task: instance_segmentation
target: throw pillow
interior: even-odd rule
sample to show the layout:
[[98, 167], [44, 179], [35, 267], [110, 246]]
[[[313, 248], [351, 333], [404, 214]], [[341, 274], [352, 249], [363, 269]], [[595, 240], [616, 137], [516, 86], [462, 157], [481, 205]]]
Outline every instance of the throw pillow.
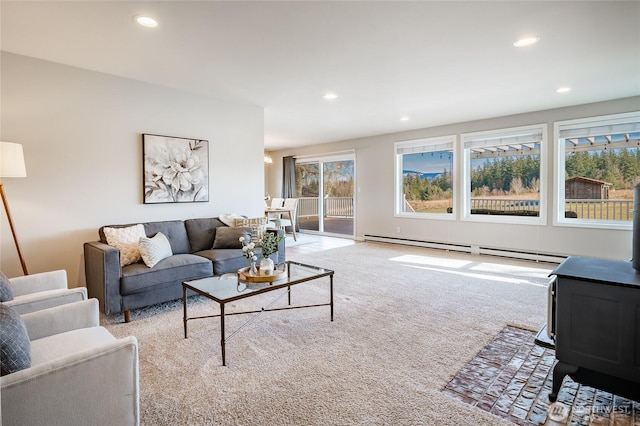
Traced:
[[0, 377], [31, 367], [31, 353], [30, 342], [25, 324], [23, 320], [15, 309], [0, 303]]
[[13, 300], [13, 293], [8, 279], [5, 274], [0, 271], [0, 302], [4, 302]]
[[121, 266], [124, 266], [141, 261], [141, 255], [139, 249], [139, 242], [140, 238], [146, 237], [144, 227], [141, 223], [130, 227], [116, 228], [107, 227], [103, 228], [104, 233], [107, 240], [107, 244], [115, 247], [120, 250], [120, 256]]
[[260, 246], [263, 234], [266, 232], [266, 228], [268, 220], [266, 217], [259, 217], [257, 218], [247, 218], [235, 219], [234, 226], [239, 227], [245, 227], [250, 229], [251, 233], [251, 242], [255, 243], [257, 247]]
[[144, 237], [139, 238], [139, 249], [142, 259], [147, 266], [151, 268], [164, 259], [173, 255], [170, 243], [166, 236], [163, 233], [159, 232], [152, 238]]
[[237, 227], [221, 227], [216, 228], [216, 233], [212, 249], [241, 249], [243, 246], [239, 239], [242, 235], [245, 239], [250, 238], [250, 233], [247, 228]]
[[221, 222], [230, 227], [234, 227], [235, 225], [234, 223], [236, 218], [244, 218], [244, 216], [234, 213], [225, 213], [227, 214], [223, 214], [218, 217]]

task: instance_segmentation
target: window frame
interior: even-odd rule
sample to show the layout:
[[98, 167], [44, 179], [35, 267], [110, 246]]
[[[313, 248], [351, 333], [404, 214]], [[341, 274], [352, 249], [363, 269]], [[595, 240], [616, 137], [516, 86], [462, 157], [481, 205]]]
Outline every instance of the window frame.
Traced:
[[[457, 173], [458, 139], [457, 135], [444, 135], [446, 136], [432, 137], [400, 141], [394, 142], [394, 173], [395, 177], [394, 190], [394, 217], [445, 220], [456, 220], [457, 202], [457, 180]], [[451, 170], [450, 170], [452, 194], [452, 213], [407, 212], [403, 211], [403, 177], [402, 157], [405, 153], [398, 153], [400, 149], [415, 148], [426, 146], [433, 146], [434, 150], [417, 151], [415, 152], [431, 152], [444, 151], [450, 148], [446, 145], [450, 145], [452, 155]], [[444, 145], [443, 149], [436, 150], [435, 147]]]
[[553, 216], [553, 222], [554, 226], [598, 229], [621, 230], [631, 230], [633, 227], [633, 220], [629, 221], [618, 221], [590, 219], [572, 219], [565, 218], [565, 175], [566, 165], [565, 160], [566, 156], [565, 139], [560, 136], [564, 130], [574, 130], [588, 127], [603, 126], [610, 126], [636, 122], [640, 124], [640, 111], [634, 112], [589, 117], [577, 119], [558, 121], [554, 122], [554, 139], [556, 146], [554, 165], [554, 197], [555, 206]]
[[[546, 197], [547, 175], [548, 140], [547, 133], [548, 123], [530, 125], [465, 133], [461, 134], [461, 148], [463, 152], [462, 183], [462, 199], [461, 220], [471, 222], [532, 225], [543, 226], [547, 225], [547, 210], [549, 202]], [[538, 155], [540, 160], [539, 181], [539, 216], [491, 215], [471, 214], [471, 146], [467, 146], [476, 141], [494, 139], [515, 138], [519, 135], [534, 134], [540, 134], [540, 151]], [[495, 144], [499, 146], [505, 144]]]

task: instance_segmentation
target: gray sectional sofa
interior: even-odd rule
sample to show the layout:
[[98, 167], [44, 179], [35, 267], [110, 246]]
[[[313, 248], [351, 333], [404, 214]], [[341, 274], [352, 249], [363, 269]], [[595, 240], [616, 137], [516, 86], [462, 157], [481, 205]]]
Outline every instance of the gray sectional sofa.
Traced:
[[[130, 310], [182, 298], [182, 281], [234, 272], [241, 268], [248, 266], [248, 261], [242, 254], [242, 248], [213, 248], [217, 229], [226, 225], [217, 218], [200, 218], [194, 219], [142, 223], [147, 237], [152, 237], [160, 231], [168, 238], [173, 254], [150, 268], [141, 262], [120, 266], [120, 250], [108, 244], [102, 226], [99, 231], [100, 240], [84, 243], [84, 253], [86, 284], [89, 296], [98, 299], [101, 311], [108, 315], [124, 312], [125, 323], [130, 321]], [[276, 263], [285, 261], [285, 245], [284, 239], [279, 242], [278, 252], [270, 256]], [[131, 226], [132, 225], [107, 225], [112, 228], [121, 228]], [[267, 232], [283, 232], [269, 229]]]

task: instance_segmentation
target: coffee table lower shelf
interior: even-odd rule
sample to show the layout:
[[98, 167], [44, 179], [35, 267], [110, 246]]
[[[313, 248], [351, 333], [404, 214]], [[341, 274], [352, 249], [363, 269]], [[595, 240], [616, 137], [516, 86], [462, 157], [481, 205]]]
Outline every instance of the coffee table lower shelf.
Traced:
[[[330, 320], [334, 321], [333, 278], [334, 271], [309, 265], [288, 261], [286, 262], [287, 279], [264, 286], [249, 286], [235, 277], [211, 277], [183, 282], [183, 302], [184, 314], [183, 318], [185, 339], [188, 338], [187, 325], [189, 320], [219, 317], [221, 330], [220, 336], [222, 365], [226, 367], [226, 343], [240, 331], [259, 317], [264, 312], [287, 310], [326, 306], [330, 306]], [[329, 277], [329, 302], [306, 305], [291, 306], [291, 286], [322, 278]], [[281, 289], [286, 289], [267, 305], [258, 310], [225, 313], [225, 304], [230, 302]], [[189, 317], [187, 309], [187, 299], [189, 290], [219, 303], [220, 313], [212, 315]], [[225, 336], [225, 316], [244, 314], [256, 314], [227, 336]], [[291, 268], [306, 268], [310, 273], [305, 274], [301, 277], [292, 277]], [[271, 308], [274, 303], [287, 294], [287, 306]], [[235, 294], [229, 291], [230, 287], [235, 287]], [[240, 290], [241, 285], [245, 287]]]

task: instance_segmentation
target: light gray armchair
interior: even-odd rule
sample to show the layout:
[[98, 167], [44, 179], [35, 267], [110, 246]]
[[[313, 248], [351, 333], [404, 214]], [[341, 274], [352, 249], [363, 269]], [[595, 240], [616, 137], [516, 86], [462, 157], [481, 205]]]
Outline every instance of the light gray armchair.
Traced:
[[26, 326], [31, 350], [31, 366], [0, 377], [1, 417], [3, 426], [24, 425], [139, 425], [139, 373], [137, 340], [133, 336], [117, 339], [107, 330], [99, 325], [99, 311], [97, 299], [91, 299], [42, 310], [21, 316]]
[[32, 274], [8, 279], [11, 290], [13, 294], [14, 300], [1, 302], [13, 308], [20, 314], [24, 314], [76, 301], [87, 300], [87, 290], [85, 287], [68, 289], [67, 274], [65, 270], [56, 270], [47, 272]]

